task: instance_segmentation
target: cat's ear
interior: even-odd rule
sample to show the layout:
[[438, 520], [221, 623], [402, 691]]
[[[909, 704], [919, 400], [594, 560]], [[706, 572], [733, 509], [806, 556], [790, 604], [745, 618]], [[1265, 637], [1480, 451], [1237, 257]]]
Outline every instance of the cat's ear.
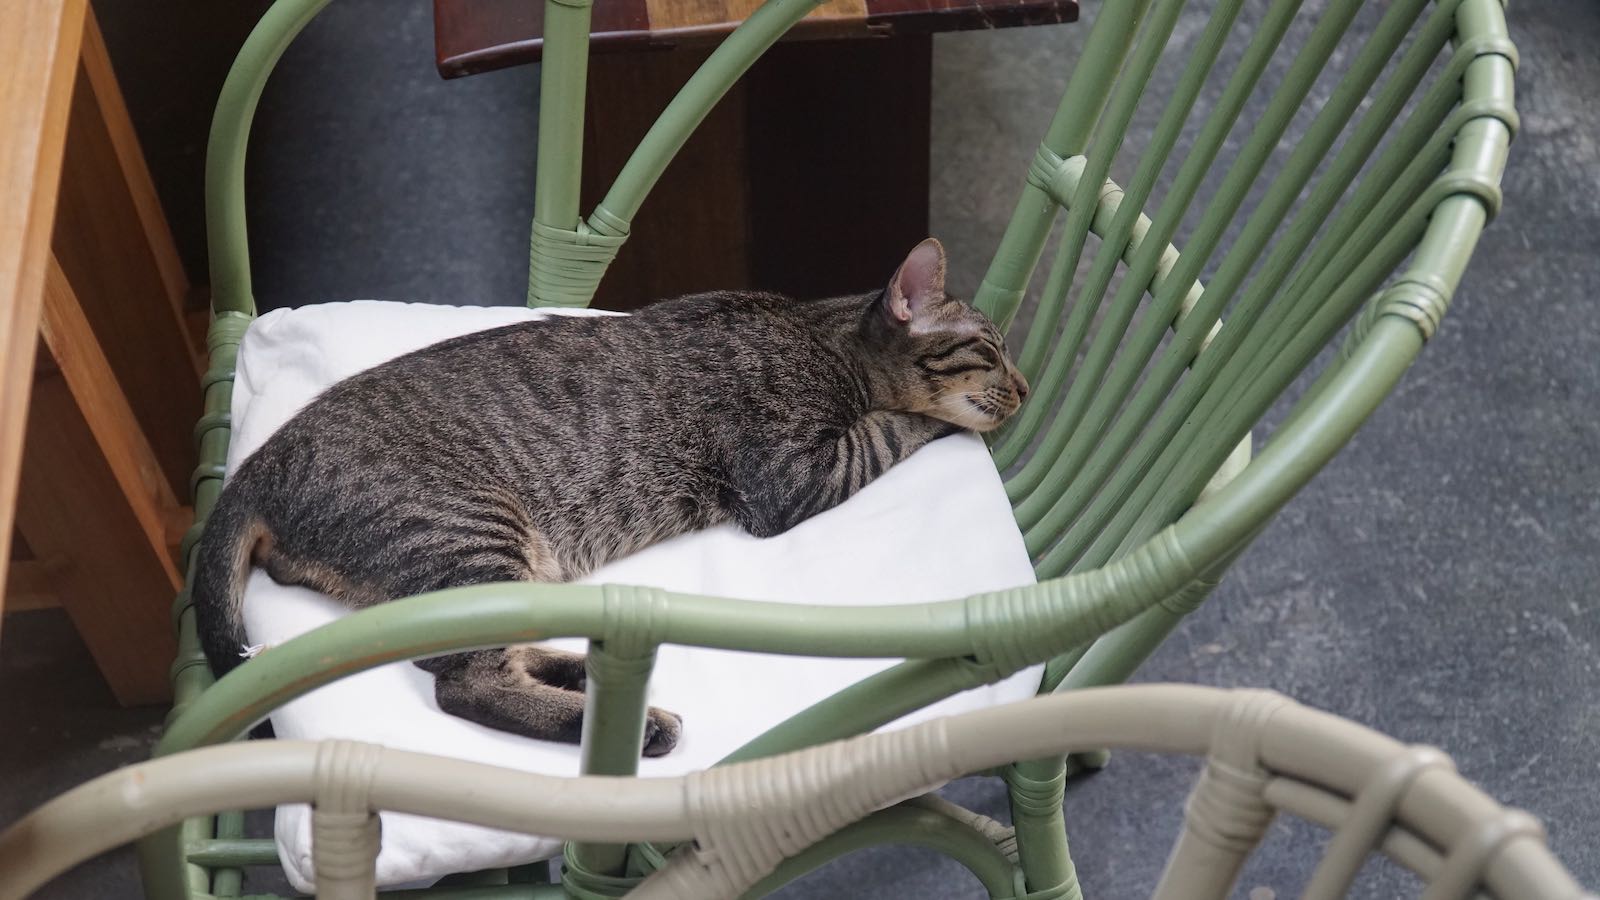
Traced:
[[930, 237], [918, 244], [902, 263], [891, 280], [884, 294], [885, 312], [890, 320], [902, 324], [909, 324], [945, 299], [946, 258], [944, 249], [938, 240]]

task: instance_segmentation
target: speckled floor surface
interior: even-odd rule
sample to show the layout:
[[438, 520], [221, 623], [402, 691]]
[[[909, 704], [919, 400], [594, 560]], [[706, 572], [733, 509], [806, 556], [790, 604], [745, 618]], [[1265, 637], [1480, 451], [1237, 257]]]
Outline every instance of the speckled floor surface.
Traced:
[[[1175, 634], [1140, 675], [1143, 679], [1271, 687], [1399, 737], [1441, 745], [1490, 794], [1544, 817], [1554, 849], [1587, 885], [1600, 885], [1600, 477], [1600, 333], [1592, 302], [1600, 288], [1600, 9], [1590, 0], [1526, 0], [1511, 7], [1513, 35], [1523, 54], [1518, 86], [1523, 128], [1505, 180], [1506, 210], [1484, 238], [1441, 334], [1353, 443], [1277, 518], [1210, 602]], [[427, 0], [344, 0], [308, 33], [268, 92], [252, 161], [260, 291], [266, 305], [366, 296], [463, 302], [517, 302], [524, 267], [535, 79], [523, 70], [444, 84], [433, 75]], [[1065, 27], [941, 36], [935, 53], [934, 230], [952, 248], [958, 288], [970, 289], [1009, 209], [1017, 182], [1086, 28]], [[34, 612], [7, 619], [0, 654], [0, 823], [92, 775], [145, 755], [163, 712], [116, 709], [60, 616]], [[1085, 894], [1112, 899], [1143, 896], [1155, 882], [1195, 767], [1187, 761], [1121, 754], [1104, 773], [1072, 784], [1065, 802]], [[161, 86], [177, 78], [133, 5], [104, 3], [101, 11], [175, 226], [193, 251], [199, 154], [192, 102]], [[785, 897], [980, 897], [977, 884], [932, 854], [895, 849], [859, 854], [790, 887]], [[1279, 824], [1241, 882], [1241, 897], [1293, 896], [1321, 845], [1311, 830]], [[132, 855], [124, 851], [89, 865], [43, 892], [49, 898], [137, 897]], [[959, 800], [992, 815], [1005, 815], [998, 782], [968, 781], [950, 788]], [[1407, 896], [1408, 877], [1377, 865], [1364, 876], [1359, 897]]]

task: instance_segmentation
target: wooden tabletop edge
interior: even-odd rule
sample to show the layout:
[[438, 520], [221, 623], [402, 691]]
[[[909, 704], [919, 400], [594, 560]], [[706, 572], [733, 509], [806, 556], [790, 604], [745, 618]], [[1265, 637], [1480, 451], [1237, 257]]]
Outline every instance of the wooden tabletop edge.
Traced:
[[[1080, 10], [1077, 0], [1025, 0], [1009, 5], [963, 7], [958, 9], [910, 9], [870, 13], [864, 18], [804, 18], [791, 29], [785, 40], [857, 39], [951, 31], [984, 30], [1077, 22]], [[542, 36], [517, 37], [491, 44], [459, 42], [447, 37], [440, 4], [435, 0], [435, 46], [437, 71], [447, 80], [538, 62], [542, 54]], [[716, 43], [740, 24], [732, 21], [680, 28], [597, 31], [591, 35], [590, 48], [595, 53], [659, 50]]]

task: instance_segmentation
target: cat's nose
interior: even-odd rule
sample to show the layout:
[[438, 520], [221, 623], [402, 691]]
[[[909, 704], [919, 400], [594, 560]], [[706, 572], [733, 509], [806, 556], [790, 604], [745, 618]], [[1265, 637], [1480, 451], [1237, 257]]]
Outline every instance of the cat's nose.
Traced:
[[1012, 375], [1014, 385], [1020, 399], [1025, 399], [1029, 393], [1029, 386], [1026, 380], [1021, 373], [1014, 371]]

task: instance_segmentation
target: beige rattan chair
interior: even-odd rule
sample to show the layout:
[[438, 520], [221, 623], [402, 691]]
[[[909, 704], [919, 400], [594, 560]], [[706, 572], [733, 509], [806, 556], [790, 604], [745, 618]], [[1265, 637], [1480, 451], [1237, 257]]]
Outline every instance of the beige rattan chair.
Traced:
[[[1153, 896], [1162, 900], [1223, 900], [1277, 812], [1288, 813], [1330, 829], [1332, 837], [1300, 896], [1309, 900], [1344, 897], [1370, 852], [1382, 852], [1426, 881], [1423, 899], [1592, 900], [1546, 849], [1542, 825], [1529, 814], [1504, 808], [1459, 777], [1443, 752], [1402, 743], [1270, 692], [1160, 685], [1093, 689], [1005, 706], [675, 778], [545, 777], [349, 742], [238, 744], [191, 751], [105, 775], [53, 801], [0, 835], [0, 900], [17, 900], [77, 862], [195, 815], [289, 802], [314, 804], [318, 900], [372, 898], [379, 808], [590, 841], [694, 842], [625, 896], [639, 900], [712, 900], [768, 891], [830, 857], [857, 832], [891, 824], [954, 856], [978, 877], [992, 898], [1045, 899], [1023, 889], [1008, 828], [923, 793], [963, 774], [1012, 762], [1108, 746], [1206, 757], [1204, 768], [1187, 802], [1184, 827]], [[566, 897], [558, 885], [522, 885], [514, 896]]]

